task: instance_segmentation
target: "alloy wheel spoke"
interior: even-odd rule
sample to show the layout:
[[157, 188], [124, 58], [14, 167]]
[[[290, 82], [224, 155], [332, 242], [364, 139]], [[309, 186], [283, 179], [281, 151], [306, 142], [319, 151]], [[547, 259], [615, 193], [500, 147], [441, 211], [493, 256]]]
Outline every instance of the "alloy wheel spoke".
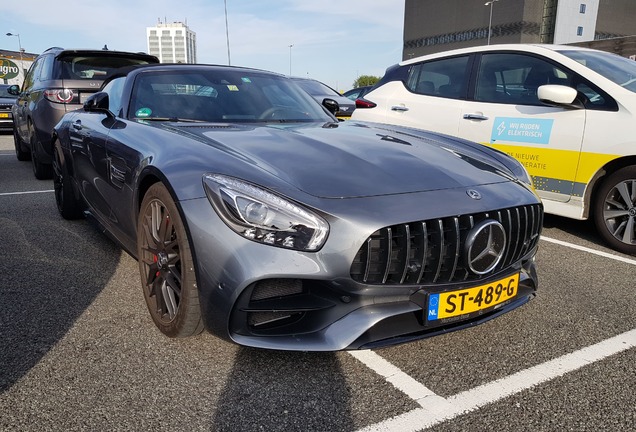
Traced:
[[162, 286], [162, 291], [163, 303], [165, 307], [164, 313], [167, 313], [169, 318], [172, 319], [176, 315], [177, 307], [177, 301], [175, 296], [175, 292], [172, 288], [167, 282], [167, 279]]
[[627, 221], [625, 229], [622, 240], [625, 243], [630, 244], [634, 243], [634, 234], [635, 236], [634, 228], [635, 226], [634, 221], [635, 217], [630, 217]]
[[609, 198], [606, 200], [606, 204], [612, 208], [622, 209], [627, 210], [627, 209], [624, 204], [624, 203], [619, 202], [611, 198]]
[[179, 295], [180, 297], [181, 287], [181, 275], [177, 268], [173, 265], [170, 265], [169, 270], [168, 282], [175, 290]]
[[628, 210], [606, 210], [604, 213], [604, 217], [606, 221], [630, 215]]
[[148, 264], [147, 263], [148, 268], [147, 275], [146, 283], [147, 285], [151, 285], [157, 278], [157, 273], [159, 270], [159, 268], [157, 264], [153, 262], [154, 263]]
[[144, 232], [144, 236], [148, 243], [147, 250], [154, 254], [158, 251], [158, 240], [156, 240], [152, 232], [152, 216], [146, 216], [146, 223], [143, 224], [142, 228]]
[[614, 229], [613, 234], [615, 238], [619, 239], [623, 236], [621, 234], [626, 225], [626, 223], [627, 222], [623, 221]]
[[630, 192], [628, 187], [627, 182], [623, 182], [616, 186], [616, 189], [619, 193], [622, 199], [624, 204], [628, 208], [632, 207], [632, 200], [630, 196]]
[[150, 234], [157, 244], [161, 244], [163, 240], [161, 236], [161, 230], [163, 218], [163, 207], [160, 202], [155, 201], [150, 204]]

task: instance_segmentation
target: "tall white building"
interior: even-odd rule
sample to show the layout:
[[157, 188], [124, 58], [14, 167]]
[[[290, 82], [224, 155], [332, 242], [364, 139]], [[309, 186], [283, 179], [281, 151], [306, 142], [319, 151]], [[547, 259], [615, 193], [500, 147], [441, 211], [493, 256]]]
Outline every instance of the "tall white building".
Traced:
[[556, 18], [554, 32], [554, 38], [553, 43], [558, 44], [565, 44], [595, 40], [596, 23], [599, 10], [599, 0], [560, 0], [557, 4]]
[[192, 31], [183, 22], [163, 23], [159, 22], [156, 27], [147, 27], [146, 31], [147, 35], [147, 50], [149, 54], [157, 56], [161, 63], [196, 63], [196, 33]]

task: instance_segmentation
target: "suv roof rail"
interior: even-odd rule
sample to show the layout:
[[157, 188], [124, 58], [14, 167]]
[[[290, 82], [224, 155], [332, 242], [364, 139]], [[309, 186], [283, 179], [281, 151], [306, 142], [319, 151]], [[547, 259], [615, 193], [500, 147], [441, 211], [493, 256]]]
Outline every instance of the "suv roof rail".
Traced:
[[62, 50], [65, 48], [59, 47], [51, 47], [47, 49], [43, 52], [47, 52], [53, 50]]

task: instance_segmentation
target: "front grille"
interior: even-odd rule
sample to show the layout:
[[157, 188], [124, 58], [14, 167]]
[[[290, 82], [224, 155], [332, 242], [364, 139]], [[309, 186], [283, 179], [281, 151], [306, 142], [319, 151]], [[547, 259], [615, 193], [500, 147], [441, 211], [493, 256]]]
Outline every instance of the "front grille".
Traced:
[[[441, 284], [482, 279], [509, 266], [523, 257], [537, 245], [543, 222], [543, 209], [540, 203], [482, 213], [407, 223], [383, 228], [372, 234], [360, 248], [351, 267], [351, 276], [355, 281], [368, 284], [396, 284], [400, 285], [421, 284]], [[466, 240], [470, 231], [474, 226], [487, 219], [499, 221], [506, 231], [506, 247], [502, 260], [487, 274], [475, 274], [469, 268], [466, 262]]]

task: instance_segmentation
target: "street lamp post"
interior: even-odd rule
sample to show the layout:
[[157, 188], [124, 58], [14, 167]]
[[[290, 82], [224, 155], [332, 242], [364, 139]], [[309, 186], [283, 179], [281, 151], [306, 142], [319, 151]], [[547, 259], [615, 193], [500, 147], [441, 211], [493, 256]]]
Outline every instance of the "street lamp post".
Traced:
[[25, 70], [24, 72], [23, 54], [23, 50], [21, 44], [20, 35], [18, 34], [14, 34], [10, 32], [6, 33], [7, 36], [14, 36], [18, 38], [19, 48], [20, 62], [22, 70], [22, 74], [24, 75]]
[[290, 44], [289, 47], [290, 51], [289, 58], [289, 76], [293, 75], [292, 74], [292, 50], [293, 44]]
[[227, 0], [224, 0], [225, 12], [225, 18], [226, 36], [227, 46], [228, 66], [230, 66], [231, 65], [230, 52], [229, 27], [228, 26], [227, 4]]
[[489, 19], [488, 36], [488, 40], [487, 44], [490, 45], [491, 34], [492, 22], [493, 4], [498, 1], [500, 0], [492, 0], [487, 2], [483, 5], [488, 6], [490, 6], [490, 15]]

